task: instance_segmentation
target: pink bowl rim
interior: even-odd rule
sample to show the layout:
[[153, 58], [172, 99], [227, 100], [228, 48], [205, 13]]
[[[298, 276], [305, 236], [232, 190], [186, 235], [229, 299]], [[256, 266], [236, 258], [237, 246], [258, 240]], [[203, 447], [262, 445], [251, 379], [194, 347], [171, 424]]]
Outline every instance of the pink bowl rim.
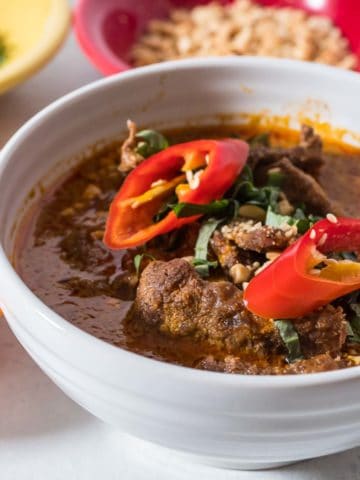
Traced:
[[114, 54], [107, 48], [107, 56], [102, 53], [97, 46], [87, 34], [87, 30], [85, 18], [82, 14], [84, 7], [88, 0], [78, 0], [73, 9], [73, 24], [76, 37], [82, 49], [91, 62], [98, 68], [100, 72], [107, 76], [112, 74], [121, 73], [133, 68], [131, 65], [123, 61]]

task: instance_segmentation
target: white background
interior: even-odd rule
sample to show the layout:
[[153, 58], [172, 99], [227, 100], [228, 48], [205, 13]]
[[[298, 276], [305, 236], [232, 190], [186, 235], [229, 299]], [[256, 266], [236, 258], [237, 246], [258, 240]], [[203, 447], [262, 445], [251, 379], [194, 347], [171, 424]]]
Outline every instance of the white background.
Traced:
[[[333, 456], [301, 463], [278, 470], [263, 472], [243, 472], [219, 470], [183, 462], [173, 453], [126, 436], [92, 417], [71, 401], [44, 375], [23, 350], [9, 330], [4, 319], [0, 317], [0, 480], [96, 480], [100, 479], [143, 480], [308, 480], [360, 480], [360, 448]], [[11, 134], [27, 119], [47, 104], [68, 91], [100, 77], [85, 59], [71, 36], [59, 54], [44, 70], [22, 86], [0, 97], [0, 146], [4, 144]]]

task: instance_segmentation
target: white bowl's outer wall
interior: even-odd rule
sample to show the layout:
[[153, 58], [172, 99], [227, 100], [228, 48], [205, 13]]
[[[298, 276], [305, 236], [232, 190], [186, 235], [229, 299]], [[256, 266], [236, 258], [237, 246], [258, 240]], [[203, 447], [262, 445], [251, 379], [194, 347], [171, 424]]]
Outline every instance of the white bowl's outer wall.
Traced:
[[360, 132], [360, 76], [329, 68], [288, 61], [231, 58], [171, 63], [133, 71], [100, 81], [83, 88], [52, 104], [26, 124], [2, 150], [0, 165], [0, 236], [2, 248], [0, 252], [0, 304], [14, 333], [43, 370], [72, 398], [95, 415], [137, 436], [183, 452], [194, 454], [199, 460], [222, 466], [253, 468], [267, 467], [335, 452], [360, 445], [360, 367], [341, 371], [301, 376], [275, 377], [250, 377], [198, 371], [150, 360], [111, 346], [79, 330], [54, 313], [32, 294], [13, 270], [8, 259], [13, 247], [13, 224], [30, 188], [49, 171], [59, 172], [58, 162], [66, 160], [101, 138], [117, 135], [128, 117], [144, 125], [180, 125], [199, 116], [207, 115], [214, 122], [218, 113], [257, 112], [267, 107], [273, 113], [284, 114], [312, 98], [326, 102], [329, 107], [324, 113], [333, 124]]

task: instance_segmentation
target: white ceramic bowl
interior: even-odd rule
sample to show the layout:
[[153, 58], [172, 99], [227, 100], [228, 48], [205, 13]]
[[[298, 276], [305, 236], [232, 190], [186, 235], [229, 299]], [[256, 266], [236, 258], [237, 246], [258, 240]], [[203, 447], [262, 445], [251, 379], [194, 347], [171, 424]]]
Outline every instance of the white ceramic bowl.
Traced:
[[185, 61], [159, 65], [133, 71], [96, 82], [62, 98], [38, 114], [17, 132], [2, 151], [0, 167], [0, 304], [15, 335], [43, 370], [73, 399], [95, 415], [133, 435], [191, 455], [198, 460], [220, 466], [255, 469], [270, 467], [340, 451], [360, 444], [360, 367], [339, 371], [307, 375], [275, 377], [234, 375], [194, 370], [151, 360], [109, 345], [74, 327], [41, 302], [25, 285], [11, 266], [11, 258], [14, 242], [14, 226], [30, 189], [45, 175], [45, 185], [70, 166], [68, 159], [99, 139], [116, 136], [129, 117], [145, 125], [181, 125], [194, 120], [204, 123], [220, 121], [217, 114], [260, 111], [265, 108], [274, 114], [295, 113], [307, 103], [320, 111], [320, 116], [340, 126], [360, 132], [360, 111], [357, 100], [360, 96], [360, 75], [330, 68], [288, 61], [245, 58], [227, 58]]

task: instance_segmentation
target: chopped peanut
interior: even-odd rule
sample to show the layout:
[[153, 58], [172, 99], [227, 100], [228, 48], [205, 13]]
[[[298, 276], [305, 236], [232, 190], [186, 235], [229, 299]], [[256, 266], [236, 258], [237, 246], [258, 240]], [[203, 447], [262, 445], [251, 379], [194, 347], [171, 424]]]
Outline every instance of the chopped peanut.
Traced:
[[356, 57], [352, 54], [347, 40], [342, 35], [340, 30], [326, 17], [308, 14], [295, 8], [284, 8], [264, 7], [249, 0], [237, 0], [225, 6], [215, 2], [197, 6], [191, 10], [181, 9], [173, 9], [168, 19], [150, 21], [147, 31], [135, 45], [132, 51], [132, 57], [135, 67], [173, 59], [179, 59], [194, 56], [237, 55], [255, 55], [291, 58], [329, 64], [343, 68], [352, 69], [356, 66]]

